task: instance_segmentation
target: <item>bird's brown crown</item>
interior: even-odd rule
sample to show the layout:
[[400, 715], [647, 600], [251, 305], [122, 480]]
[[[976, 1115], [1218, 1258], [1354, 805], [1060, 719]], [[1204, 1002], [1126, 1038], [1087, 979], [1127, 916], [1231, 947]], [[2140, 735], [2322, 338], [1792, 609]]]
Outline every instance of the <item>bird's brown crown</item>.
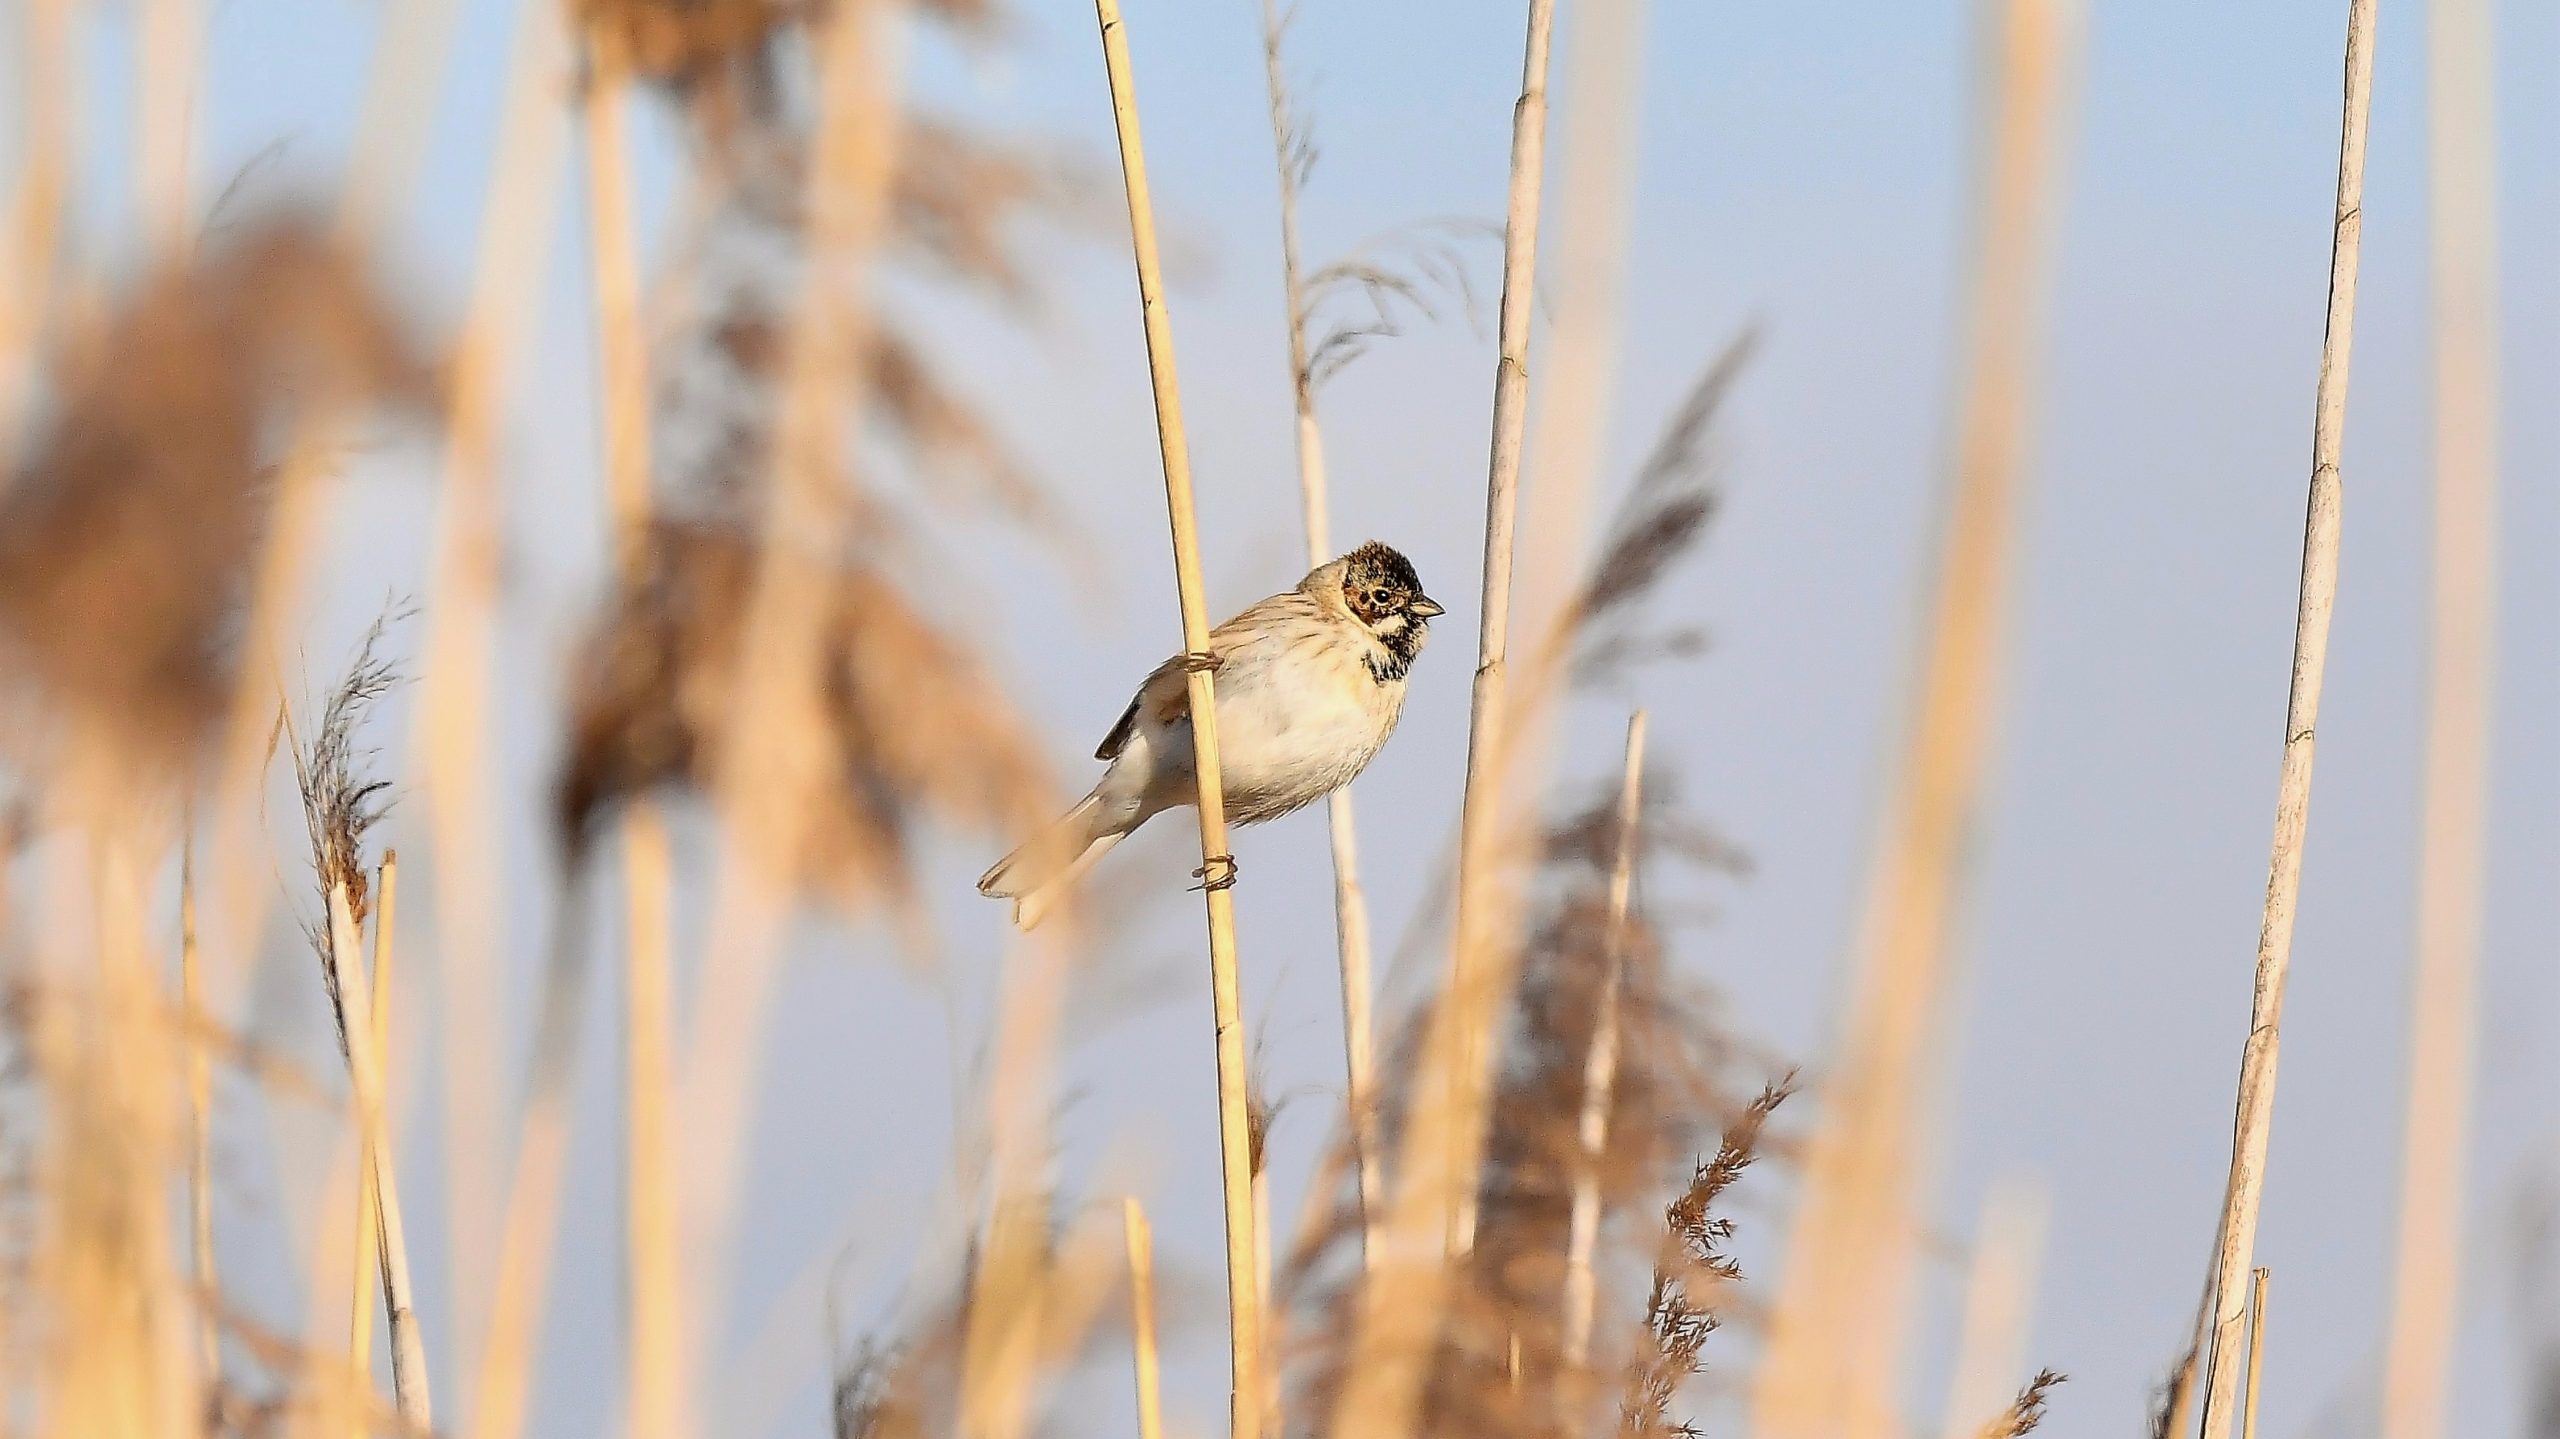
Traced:
[[1357, 618], [1373, 626], [1388, 615], [1402, 613], [1414, 601], [1425, 596], [1415, 568], [1400, 552], [1382, 543], [1371, 540], [1345, 556], [1342, 580], [1345, 602]]

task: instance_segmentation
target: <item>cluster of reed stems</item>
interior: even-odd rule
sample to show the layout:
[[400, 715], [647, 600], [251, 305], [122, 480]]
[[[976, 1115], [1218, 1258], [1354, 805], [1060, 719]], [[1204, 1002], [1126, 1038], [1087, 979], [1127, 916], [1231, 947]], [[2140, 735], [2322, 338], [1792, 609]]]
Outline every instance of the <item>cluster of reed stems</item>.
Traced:
[[[391, 0], [335, 216], [317, 224], [279, 208], [241, 238], [196, 234], [194, 108], [208, 16], [198, 0], [146, 0], [134, 87], [143, 277], [121, 296], [81, 273], [63, 240], [74, 186], [64, 122], [84, 17], [77, 0], [29, 0], [28, 140], [0, 223], [0, 741], [26, 801], [0, 825], [11, 1263], [0, 1278], [0, 1434], [519, 1436], [544, 1378], [599, 876], [619, 872], [621, 1370], [629, 1432], [660, 1439], [719, 1432], [718, 1344], [755, 1112], [758, 1041], [795, 905], [883, 916], [913, 950], [929, 949], [911, 833], [1016, 832], [1050, 789], [1030, 724], [908, 588], [911, 543], [872, 426], [919, 472], [1007, 471], [994, 431], [946, 386], [873, 291], [873, 273], [920, 253], [1005, 294], [1024, 282], [1004, 237], [1041, 184], [1003, 147], [904, 113], [910, 11], [976, 33], [984, 0], [587, 0], [519, 9], [470, 284], [458, 327], [430, 344], [378, 290], [372, 257], [407, 196], [456, 12], [450, 0]], [[1465, 785], [1444, 916], [1447, 962], [1434, 992], [1381, 1021], [1352, 802], [1330, 803], [1344, 1075], [1337, 1133], [1285, 1244], [1275, 1234], [1222, 795], [1211, 614], [1146, 152], [1134, 44], [1118, 0], [1095, 0], [1162, 468], [1197, 774], [1224, 1222], [1228, 1433], [1371, 1438], [1693, 1434], [1690, 1383], [1748, 1326], [1761, 1359], [1731, 1390], [1761, 1439], [1871, 1436], [1906, 1428], [1898, 1380], [1922, 1263], [1930, 1080], [1951, 990], [1965, 843], [1990, 771], [2079, 14], [2072, 0], [1991, 0], [1965, 347], [1946, 495], [1839, 1031], [1800, 1135], [1770, 1133], [1795, 1084], [1704, 1005], [1670, 960], [1670, 923], [1643, 903], [1648, 865], [1733, 862], [1680, 808], [1636, 708], [1613, 783], [1590, 809], [1551, 813], [1548, 738], [1578, 678], [1680, 648], [1628, 615], [1714, 513], [1705, 436], [1750, 348], [1737, 343], [1677, 410], [1614, 523], [1591, 540], [1618, 353], [1644, 51], [1643, 0], [1530, 0], [1513, 115]], [[2479, 928], [2494, 599], [2495, 310], [2488, 24], [2479, 0], [2430, 11], [2437, 422], [2433, 639], [2412, 1059], [2382, 1428], [2389, 1439], [2445, 1432]], [[835, 1376], [835, 1439], [1022, 1439], [1124, 1296], [1140, 1439], [1165, 1422], [1162, 1330], [1187, 1318], [1135, 1196], [1099, 1222], [1052, 1190], [1045, 1125], [1066, 988], [1089, 935], [1027, 937], [1010, 956], [984, 1076], [985, 1162], [962, 1182], [966, 1258]], [[456, 1033], [507, 1008], [506, 851], [495, 781], [506, 592], [504, 415], [530, 347], [574, 120], [584, 165], [601, 474], [613, 550], [564, 703], [553, 872], [561, 882], [523, 1075], [470, 1061]], [[2269, 1272], [2254, 1265], [2317, 720], [2336, 585], [2376, 0], [2350, 0], [2327, 323], [2282, 768], [2229, 1178], [2198, 1323], [2157, 1432], [2255, 1439]], [[357, 740], [401, 672], [381, 623], [316, 714], [278, 710], [325, 541], [333, 474], [362, 425], [390, 416], [442, 447], [414, 765], [435, 945], [398, 945], [400, 860], [367, 853], [392, 780]], [[1300, 250], [1312, 146], [1287, 75], [1291, 11], [1262, 6], [1296, 478], [1311, 566], [1331, 557], [1332, 487], [1317, 399], [1329, 377], [1438, 281], [1361, 257], [1312, 268]], [[232, 1223], [218, 1141], [245, 1079], [268, 1105], [318, 1105], [343, 1154], [298, 1257], [314, 1294], [298, 1334], [248, 1311], [220, 1251]], [[2020, 1435], [2039, 1424], [2059, 1374], [2021, 1382], [2045, 1215], [2032, 1183], [2002, 1186], [1977, 1226], [1945, 1438]], [[268, 913], [273, 864], [257, 830], [281, 730], [309, 832], [317, 959], [344, 1080], [238, 1030]], [[690, 148], [676, 252], [653, 290], [636, 215], [631, 110], [663, 104]], [[421, 948], [445, 1024], [442, 1164], [403, 1166]], [[717, 821], [702, 980], [683, 992], [674, 899], [686, 878], [668, 808], [692, 797]], [[1730, 1206], [1764, 1157], [1793, 1174], [1783, 1266], [1748, 1302]], [[1556, 252], [1541, 289], [1550, 64], [1561, 15], [1571, 57]], [[421, 1181], [438, 1186], [446, 1272], [412, 1267], [408, 1219]], [[749, 418], [669, 395], [687, 364], [720, 365]], [[779, 238], [778, 274], [724, 271], [721, 241]], [[1327, 296], [1363, 294], [1374, 318], [1323, 328]]]

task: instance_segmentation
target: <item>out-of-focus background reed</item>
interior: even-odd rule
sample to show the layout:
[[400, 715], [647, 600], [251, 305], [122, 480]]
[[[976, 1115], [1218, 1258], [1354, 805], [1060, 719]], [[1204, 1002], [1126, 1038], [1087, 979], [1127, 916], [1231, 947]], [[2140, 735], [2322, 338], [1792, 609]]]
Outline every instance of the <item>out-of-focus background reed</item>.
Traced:
[[[1294, 582], [1318, 553], [1389, 541], [1447, 606], [1396, 736], [1342, 809], [1239, 833], [1234, 920], [1256, 1183], [1221, 1195], [1221, 1104], [1188, 814], [1162, 819], [1097, 872], [1074, 923], [1017, 937], [968, 879], [1089, 780], [1088, 747], [1181, 635], [1114, 116], [1092, 10], [1066, 0], [8, 0], [0, 65], [0, 1435], [1138, 1435], [1158, 1379], [1169, 1434], [1230, 1425], [1227, 1224], [1257, 1231], [1266, 1435], [1890, 1435], [2196, 1433], [2190, 1363], [2224, 1203], [2285, 722], [2339, 169], [2344, 4], [1723, 6], [1553, 0], [1553, 55], [1522, 105], [1524, 5], [1131, 0], [1124, 18], [1167, 277], [1211, 621]], [[2380, 0], [2335, 614], [2255, 1264], [2272, 1275], [2246, 1412], [2209, 1436], [2560, 1436], [2560, 405], [2560, 13], [2488, 0]], [[1495, 346], [1529, 337], [1505, 748], [1467, 794]], [[1459, 920], [1460, 816], [1491, 814]], [[1151, 1235], [1152, 1305], [1131, 1308], [1137, 1237]]]

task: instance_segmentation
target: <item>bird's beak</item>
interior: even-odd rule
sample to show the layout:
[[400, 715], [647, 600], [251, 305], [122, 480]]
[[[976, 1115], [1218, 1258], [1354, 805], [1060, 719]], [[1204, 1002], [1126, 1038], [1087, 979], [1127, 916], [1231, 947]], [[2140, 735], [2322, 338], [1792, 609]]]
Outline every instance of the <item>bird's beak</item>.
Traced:
[[1409, 613], [1416, 618], [1427, 620], [1445, 614], [1444, 607], [1426, 596], [1416, 598], [1407, 608]]

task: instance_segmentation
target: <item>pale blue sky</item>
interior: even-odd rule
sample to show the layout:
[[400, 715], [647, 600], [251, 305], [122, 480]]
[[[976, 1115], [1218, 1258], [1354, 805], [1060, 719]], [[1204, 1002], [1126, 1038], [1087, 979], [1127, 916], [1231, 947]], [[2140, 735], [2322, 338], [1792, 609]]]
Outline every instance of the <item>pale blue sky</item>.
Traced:
[[[2342, 6], [2095, 3], [2086, 32], [2001, 749], [1967, 906], [1962, 1013], [1934, 1211], [1948, 1229], [1972, 1226], [1985, 1183], [2032, 1171], [2056, 1201], [2031, 1360], [2071, 1371], [2045, 1431], [2065, 1439], [2132, 1433], [2200, 1283], [2226, 1148], [2271, 813], [2334, 175]], [[1655, 740], [1689, 795], [1757, 858], [1757, 874], [1707, 891], [1721, 912], [1683, 962], [1722, 987], [1738, 1022], [1792, 1051], [1818, 1057], [1852, 914], [1939, 474], [1962, 232], [1972, 17], [1958, 4], [1653, 5], [1615, 455], [1647, 440], [1700, 363], [1751, 318], [1768, 339], [1722, 434], [1731, 501], [1701, 560], [1670, 589], [1665, 609], [1711, 629], [1704, 660], [1652, 673]], [[2261, 1254], [2277, 1274], [2266, 1433], [2368, 1433], [2388, 1295], [2423, 668], [2426, 442], [2422, 10], [2384, 3], [2347, 479], [2344, 568]], [[2516, 1196], [2532, 1176], [2560, 1174], [2560, 12], [2509, 3], [2501, 19], [2503, 321], [2507, 354], [2497, 795], [2455, 1433], [2519, 1433]], [[919, 312], [935, 347], [1096, 539], [1096, 597], [1057, 565], [1002, 536], [967, 558], [970, 606], [1072, 778], [1132, 682], [1175, 643], [1152, 432], [1125, 253], [1105, 236], [1042, 241], [1043, 314], [1029, 324], [949, 301]], [[1296, 577], [1295, 507], [1259, 46], [1250, 0], [1128, 0], [1159, 207], [1190, 258], [1174, 298], [1213, 596], [1230, 608]], [[938, 1188], [955, 1063], [931, 988], [877, 961], [877, 934], [814, 926], [802, 936], [770, 1031], [769, 1107], [754, 1141], [735, 1339], [853, 1225], [852, 1318], [946, 1225]], [[1384, 346], [1326, 393], [1340, 535], [1403, 546], [1452, 613], [1416, 677], [1406, 727], [1358, 790], [1382, 933], [1392, 937], [1428, 882], [1454, 811], [1463, 761], [1490, 345], [1462, 324]], [[1499, 213], [1520, 6], [1307, 0], [1292, 61], [1325, 158], [1306, 202], [1308, 245], [1324, 256], [1392, 223]], [[1078, 1198], [1143, 1177], [1194, 1340], [1176, 1355], [1177, 1414], [1200, 1433], [1217, 1409], [1215, 1176], [1205, 988], [1172, 831], [1113, 864], [1153, 870], [1169, 899], [1135, 943], [1162, 1001], [1107, 1026], [1069, 1054], [1061, 1168]], [[573, 244], [510, 433], [512, 569], [503, 705], [528, 859], [542, 760], [538, 722], [596, 565], [583, 275]], [[198, 186], [208, 196], [262, 146], [288, 143], [282, 174], [325, 182], [342, 158], [373, 11], [336, 1], [214, 0]], [[1254, 1018], [1280, 1089], [1336, 1081], [1323, 822], [1302, 816], [1246, 838], [1239, 897]], [[1090, 12], [1066, 0], [1025, 0], [1003, 37], [976, 53], [919, 47], [916, 85], [930, 103], [982, 123], [1048, 133], [1102, 167], [1111, 145]], [[447, 325], [469, 264], [514, 0], [468, 0], [424, 183], [399, 228], [418, 314]], [[604, 1433], [614, 1389], [611, 1115], [593, 1086], [538, 1416], [544, 1436]], [[122, 254], [129, 234], [130, 32], [119, 9], [91, 49], [83, 254]], [[314, 632], [316, 670], [387, 582], [420, 574], [429, 501], [410, 486], [360, 485], [333, 609]], [[966, 892], [986, 845], [941, 855], [936, 874], [971, 1026], [982, 1022], [998, 915]], [[814, 1308], [789, 1309], [759, 1405], [809, 1435], [821, 1423]], [[1578, 783], [1612, 765], [1619, 701], [1575, 714], [1563, 772]], [[1919, 1333], [1952, 1328], [1953, 1279], [1934, 1273]], [[1283, 1180], [1302, 1172], [1316, 1126], [1281, 1129]], [[267, 987], [317, 1045], [316, 1008], [284, 979]], [[1755, 1280], [1767, 1282], [1769, 1217], [1747, 1220]], [[1123, 1404], [1115, 1365], [1097, 1375], [1094, 1410]], [[419, 1202], [421, 1242], [437, 1247], [439, 1200]], [[1934, 1377], [1913, 1388], [1912, 1413], [1934, 1416]], [[643, 180], [664, 194], [663, 130]], [[391, 837], [422, 854], [414, 812]], [[1923, 1343], [1914, 1372], [1934, 1376], [1940, 1345]]]

